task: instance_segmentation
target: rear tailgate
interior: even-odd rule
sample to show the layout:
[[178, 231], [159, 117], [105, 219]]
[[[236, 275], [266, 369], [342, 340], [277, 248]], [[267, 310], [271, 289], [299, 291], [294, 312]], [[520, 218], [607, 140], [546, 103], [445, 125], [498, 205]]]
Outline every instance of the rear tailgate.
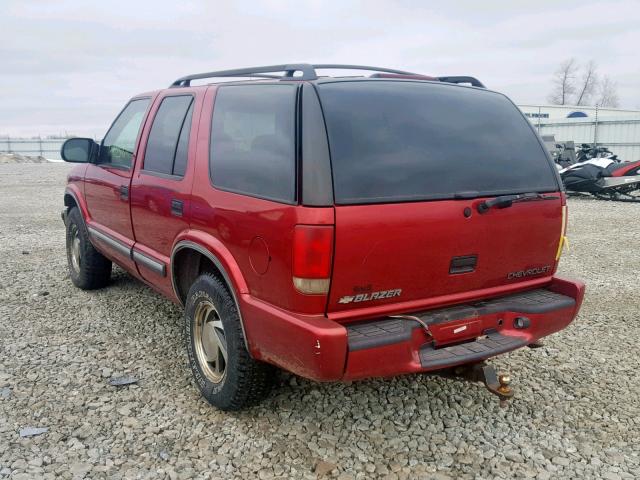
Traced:
[[[334, 312], [348, 309], [430, 298], [454, 294], [503, 286], [510, 286], [537, 278], [550, 277], [555, 269], [557, 249], [562, 227], [562, 207], [560, 195], [549, 194], [552, 200], [517, 203], [508, 208], [490, 210], [484, 214], [478, 214], [476, 207], [482, 200], [454, 200], [434, 202], [390, 204], [371, 206], [336, 206], [336, 230], [334, 268], [328, 310]], [[467, 218], [464, 214], [465, 208], [470, 208], [473, 214]]]

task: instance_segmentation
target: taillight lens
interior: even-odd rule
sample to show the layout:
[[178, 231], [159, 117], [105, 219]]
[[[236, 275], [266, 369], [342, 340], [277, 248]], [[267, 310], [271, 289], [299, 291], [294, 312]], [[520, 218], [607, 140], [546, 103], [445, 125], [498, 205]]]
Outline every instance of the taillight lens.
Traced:
[[297, 225], [294, 230], [293, 245], [293, 283], [297, 290], [306, 294], [327, 294], [329, 290], [334, 231], [332, 226], [302, 225]]

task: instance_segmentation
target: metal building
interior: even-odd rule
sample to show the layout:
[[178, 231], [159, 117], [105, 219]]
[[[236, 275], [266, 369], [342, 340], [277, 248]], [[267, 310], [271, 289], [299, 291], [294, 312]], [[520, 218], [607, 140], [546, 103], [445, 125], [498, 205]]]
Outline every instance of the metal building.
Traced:
[[640, 111], [606, 108], [577, 106], [539, 105], [519, 105], [520, 109], [536, 128], [540, 135], [553, 135], [557, 142], [573, 141], [577, 145], [584, 143], [596, 144], [607, 147], [621, 159], [628, 161], [640, 160]]

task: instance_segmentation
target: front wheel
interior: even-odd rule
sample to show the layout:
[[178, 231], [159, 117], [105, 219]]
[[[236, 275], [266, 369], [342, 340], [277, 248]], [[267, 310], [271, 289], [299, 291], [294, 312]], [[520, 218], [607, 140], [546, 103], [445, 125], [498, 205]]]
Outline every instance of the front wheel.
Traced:
[[88, 290], [104, 287], [109, 283], [112, 267], [112, 263], [92, 246], [81, 214], [77, 207], [73, 207], [69, 211], [66, 218], [66, 246], [69, 274], [73, 284], [81, 289]]
[[273, 381], [274, 367], [251, 358], [246, 348], [238, 311], [231, 295], [223, 283], [212, 274], [203, 274], [196, 279], [188, 294], [185, 311], [185, 327], [189, 362], [195, 381], [206, 400], [214, 406], [223, 410], [238, 410], [257, 403], [268, 395]]

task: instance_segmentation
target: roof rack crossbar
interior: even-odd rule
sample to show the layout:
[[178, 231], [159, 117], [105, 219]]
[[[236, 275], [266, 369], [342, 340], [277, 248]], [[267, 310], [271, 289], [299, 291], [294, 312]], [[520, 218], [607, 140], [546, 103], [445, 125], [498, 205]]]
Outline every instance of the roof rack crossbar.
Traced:
[[437, 77], [439, 81], [448, 83], [461, 84], [467, 83], [475, 87], [486, 88], [484, 84], [474, 77], [468, 76], [444, 76], [442, 77]]

